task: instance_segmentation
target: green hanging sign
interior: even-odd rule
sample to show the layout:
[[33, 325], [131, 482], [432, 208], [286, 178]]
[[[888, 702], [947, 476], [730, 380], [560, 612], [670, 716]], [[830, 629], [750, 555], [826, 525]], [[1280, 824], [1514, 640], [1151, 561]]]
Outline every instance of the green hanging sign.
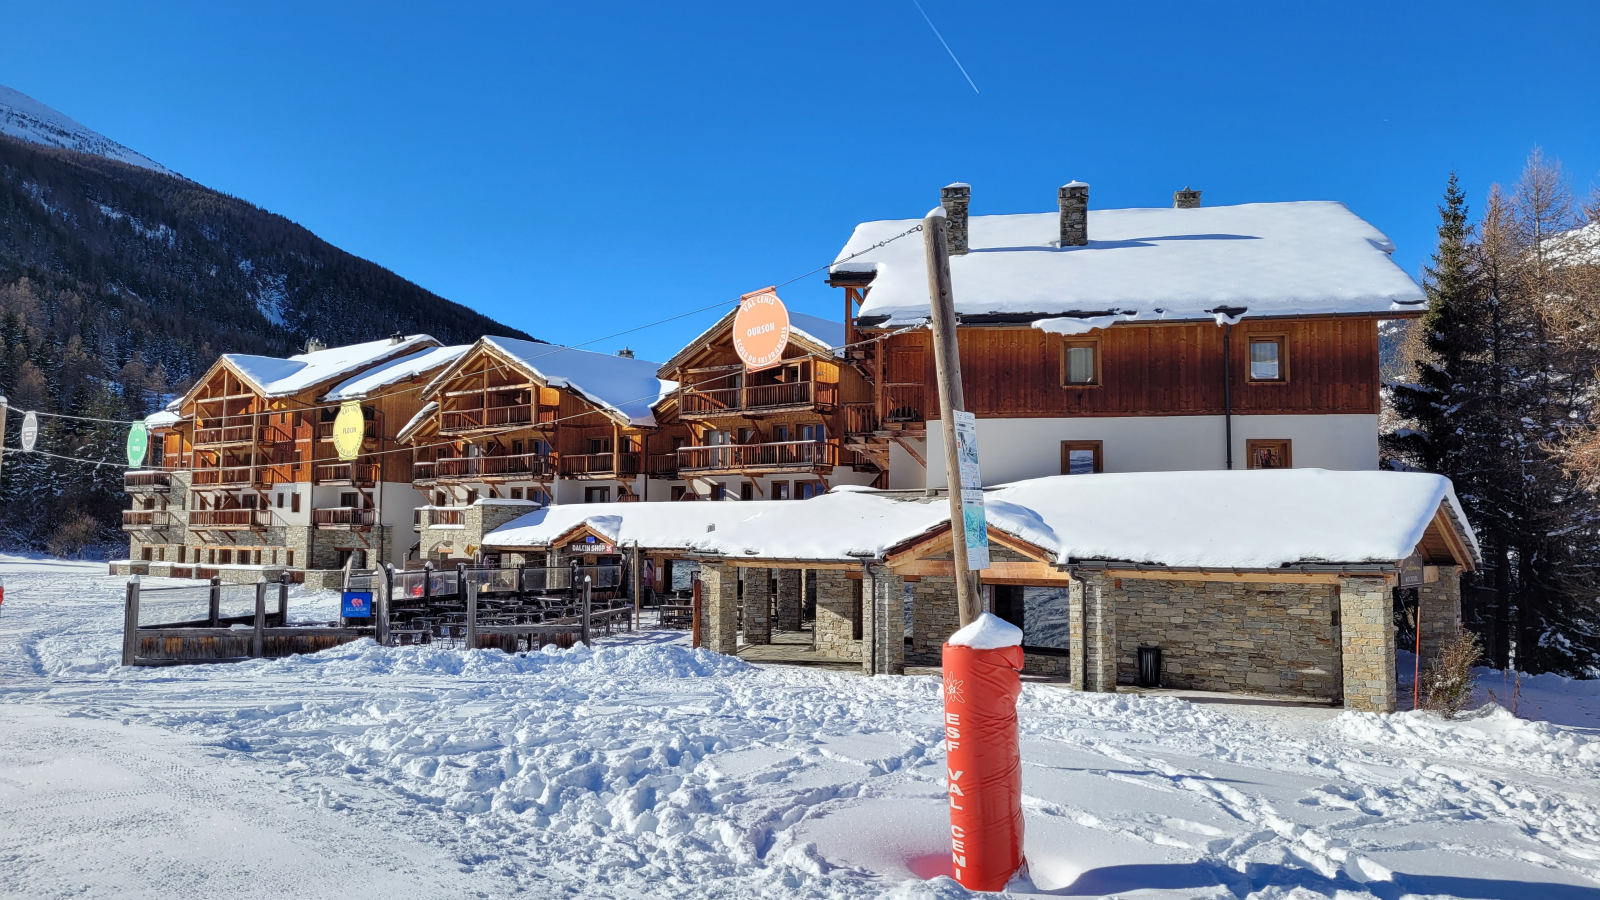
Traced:
[[148, 450], [149, 438], [147, 427], [144, 422], [137, 422], [132, 425], [128, 436], [126, 448], [128, 461], [131, 467], [138, 467], [142, 465]]

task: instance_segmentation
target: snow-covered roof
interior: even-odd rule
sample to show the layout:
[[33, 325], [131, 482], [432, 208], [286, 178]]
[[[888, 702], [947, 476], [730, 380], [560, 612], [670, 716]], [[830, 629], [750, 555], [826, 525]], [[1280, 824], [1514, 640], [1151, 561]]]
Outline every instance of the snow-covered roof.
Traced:
[[439, 409], [439, 401], [428, 401], [417, 412], [396, 434], [396, 441], [405, 441], [412, 432]]
[[[1089, 210], [1087, 246], [1059, 247], [1059, 213], [972, 216], [969, 221], [969, 253], [950, 258], [956, 310], [959, 315], [1049, 316], [1133, 313], [1144, 319], [1205, 318], [1219, 307], [1246, 308], [1251, 316], [1378, 312], [1420, 308], [1426, 299], [1420, 287], [1389, 257], [1395, 247], [1385, 235], [1338, 202], [1306, 201], [1178, 209], [1165, 208]], [[832, 273], [876, 272], [858, 315], [864, 318], [885, 316], [888, 325], [909, 324], [928, 317], [928, 294], [922, 237], [913, 234], [834, 266]], [[886, 220], [860, 224], [838, 256], [842, 260], [915, 225], [918, 220]]]
[[397, 357], [413, 355], [424, 349], [438, 347], [440, 342], [428, 335], [412, 335], [398, 342], [386, 339], [328, 349], [282, 358], [226, 353], [222, 358], [268, 397], [289, 396], [364, 370]]
[[469, 349], [470, 345], [455, 345], [430, 348], [383, 364], [368, 370], [337, 386], [322, 398], [327, 401], [337, 401], [361, 399], [374, 391], [421, 375], [452, 363]]
[[942, 498], [907, 498], [867, 491], [838, 489], [807, 501], [714, 501], [559, 505], [542, 509], [507, 523], [484, 538], [484, 546], [502, 549], [544, 547], [582, 524], [622, 545], [729, 556], [752, 555], [776, 559], [834, 561], [851, 559], [854, 554], [879, 555], [895, 544], [941, 525], [948, 517], [948, 501]]
[[1057, 555], [1057, 562], [1100, 559], [1178, 567], [1221, 568], [1272, 568], [1292, 564], [1393, 562], [1412, 554], [1442, 503], [1448, 503], [1475, 553], [1477, 546], [1448, 479], [1434, 474], [1308, 469], [1124, 473], [1049, 477], [1006, 485], [984, 493], [989, 525]]
[[811, 315], [789, 311], [791, 331], [802, 333], [818, 344], [831, 349], [838, 349], [845, 344], [845, 328], [843, 323]]
[[[1019, 482], [984, 492], [989, 525], [1055, 555], [1057, 564], [1099, 560], [1188, 568], [1275, 568], [1286, 565], [1392, 563], [1413, 553], [1443, 502], [1448, 504], [1475, 554], [1477, 546], [1447, 478], [1431, 474], [1297, 470], [1174, 472], [1056, 476]], [[842, 486], [812, 500], [579, 504], [541, 508], [486, 535], [484, 545], [502, 549], [545, 547], [584, 523], [621, 545], [778, 560], [842, 561], [886, 554], [948, 523], [947, 498]]]
[[173, 411], [163, 410], [147, 416], [144, 422], [148, 429], [168, 428], [177, 425], [183, 418]]
[[[677, 388], [676, 382], [661, 380], [656, 373], [661, 363], [510, 338], [489, 336], [480, 339], [480, 343], [494, 348], [525, 366], [539, 380], [551, 387], [569, 390], [601, 409], [627, 420], [629, 424], [637, 426], [654, 426], [655, 420], [650, 406]], [[433, 380], [426, 392], [431, 395], [447, 375], [448, 371]]]

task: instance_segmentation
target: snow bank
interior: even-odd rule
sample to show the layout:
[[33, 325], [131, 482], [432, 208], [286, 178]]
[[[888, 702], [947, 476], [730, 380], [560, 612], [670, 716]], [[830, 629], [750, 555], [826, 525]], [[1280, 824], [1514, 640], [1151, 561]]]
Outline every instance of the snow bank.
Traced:
[[[1419, 307], [1426, 300], [1419, 286], [1389, 258], [1394, 246], [1385, 235], [1338, 202], [1311, 201], [1179, 209], [1097, 209], [1088, 211], [1088, 246], [1060, 248], [1058, 213], [976, 216], [969, 218], [970, 253], [950, 259], [957, 314], [1090, 315], [1127, 311], [1159, 318], [1207, 318], [1216, 307], [1248, 307], [1250, 316], [1369, 312]], [[877, 272], [859, 316], [887, 316], [890, 325], [918, 322], [929, 316], [923, 242], [909, 236], [834, 267], [833, 272]], [[889, 220], [859, 224], [837, 259], [848, 257], [917, 224], [916, 220]]]
[[1600, 738], [1545, 721], [1531, 721], [1515, 717], [1506, 708], [1491, 703], [1451, 721], [1424, 710], [1384, 715], [1350, 712], [1342, 713], [1333, 725], [1337, 732], [1350, 739], [1388, 747], [1402, 747], [1426, 751], [1432, 757], [1493, 761], [1525, 766], [1530, 763], [1546, 769], [1560, 770], [1577, 769], [1591, 777], [1600, 774], [1594, 767], [1600, 763]]

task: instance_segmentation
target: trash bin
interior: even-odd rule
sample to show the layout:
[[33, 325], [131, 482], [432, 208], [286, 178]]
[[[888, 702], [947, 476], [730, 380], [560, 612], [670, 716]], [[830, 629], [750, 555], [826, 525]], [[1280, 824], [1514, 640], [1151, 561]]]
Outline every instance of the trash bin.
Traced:
[[1161, 649], [1157, 647], [1138, 647], [1138, 662], [1137, 685], [1141, 687], [1161, 687]]

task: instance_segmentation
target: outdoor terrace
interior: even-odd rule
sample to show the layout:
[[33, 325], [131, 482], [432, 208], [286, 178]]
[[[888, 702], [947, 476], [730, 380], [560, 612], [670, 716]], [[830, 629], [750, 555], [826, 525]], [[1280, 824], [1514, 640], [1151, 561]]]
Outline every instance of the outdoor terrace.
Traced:
[[702, 389], [691, 385], [679, 389], [680, 417], [686, 419], [700, 419], [730, 416], [744, 416], [802, 410], [829, 411], [838, 405], [838, 384], [811, 380], [792, 382]]
[[787, 441], [777, 442], [684, 447], [678, 450], [679, 472], [738, 472], [830, 469], [839, 464], [840, 446], [834, 441]]
[[217, 528], [259, 529], [270, 527], [272, 514], [270, 510], [262, 509], [216, 509], [211, 510], [193, 510], [188, 512], [188, 522], [191, 528], [211, 527]]
[[492, 479], [505, 480], [548, 480], [554, 477], [558, 468], [558, 457], [543, 454], [529, 453], [525, 454], [452, 457], [429, 461], [423, 459], [412, 463], [412, 481], [433, 481], [443, 479], [476, 480]]
[[122, 528], [129, 531], [166, 528], [174, 524], [181, 524], [176, 516], [173, 516], [169, 510], [126, 510], [122, 512]]
[[369, 508], [345, 507], [316, 508], [312, 512], [312, 520], [314, 525], [321, 528], [347, 529], [371, 527], [376, 524], [376, 510]]
[[171, 483], [171, 473], [164, 471], [129, 471], [124, 474], [124, 489], [128, 492], [169, 492]]

